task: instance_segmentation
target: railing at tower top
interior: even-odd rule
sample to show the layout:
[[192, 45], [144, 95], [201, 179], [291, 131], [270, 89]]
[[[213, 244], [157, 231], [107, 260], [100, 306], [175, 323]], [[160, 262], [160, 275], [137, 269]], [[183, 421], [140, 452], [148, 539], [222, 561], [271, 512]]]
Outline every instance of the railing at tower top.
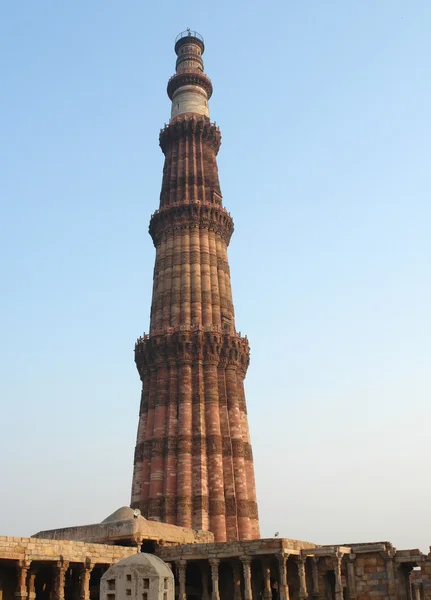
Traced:
[[197, 31], [192, 31], [188, 29], [184, 31], [180, 33], [179, 33], [175, 39], [175, 44], [181, 39], [187, 37], [194, 37], [201, 41], [203, 43], [204, 43], [204, 39], [203, 38]]

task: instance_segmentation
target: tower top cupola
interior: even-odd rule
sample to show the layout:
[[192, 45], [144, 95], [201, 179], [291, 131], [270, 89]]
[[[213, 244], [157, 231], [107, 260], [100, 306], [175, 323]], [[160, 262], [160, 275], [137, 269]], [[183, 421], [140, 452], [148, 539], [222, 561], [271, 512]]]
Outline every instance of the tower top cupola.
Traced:
[[202, 36], [195, 31], [188, 29], [176, 36], [175, 45], [175, 51], [177, 55], [176, 68], [176, 74], [168, 81], [167, 93], [172, 102], [171, 120], [175, 119], [178, 115], [191, 114], [203, 115], [209, 118], [209, 112], [208, 101], [212, 94], [212, 86], [211, 81], [205, 73], [202, 57], [205, 47]]

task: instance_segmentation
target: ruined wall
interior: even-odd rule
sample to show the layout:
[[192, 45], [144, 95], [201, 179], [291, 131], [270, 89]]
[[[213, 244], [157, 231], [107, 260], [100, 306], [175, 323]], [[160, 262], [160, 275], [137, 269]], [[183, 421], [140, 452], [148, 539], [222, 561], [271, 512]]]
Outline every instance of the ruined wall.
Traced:
[[210, 531], [198, 531], [191, 529], [149, 520], [140, 517], [132, 520], [128, 519], [104, 523], [50, 530], [37, 532], [33, 537], [39, 539], [84, 541], [101, 544], [123, 543], [133, 540], [139, 541], [150, 540], [158, 541], [163, 540], [168, 543], [188, 544], [212, 542], [215, 538]]
[[[216, 585], [220, 592], [215, 600], [261, 600], [262, 592], [266, 600], [270, 600], [274, 589], [279, 590], [281, 599], [302, 600], [308, 597], [320, 600], [380, 600], [431, 600], [431, 554], [425, 555], [418, 550], [397, 550], [389, 543], [336, 546], [317, 546], [311, 543], [287, 539], [262, 539], [250, 541], [158, 546], [157, 551], [159, 557], [171, 564], [181, 593], [207, 600], [207, 595]], [[75, 600], [78, 596], [83, 600], [98, 600], [99, 580], [108, 566], [126, 557], [136, 555], [136, 548], [98, 544], [80, 541], [51, 540], [2, 536], [0, 540], [0, 600]]]
[[430, 552], [427, 556], [425, 561], [421, 565], [421, 584], [422, 596], [423, 600], [431, 600], [431, 547]]
[[357, 557], [355, 562], [356, 580], [356, 588], [358, 600], [367, 600], [370, 598], [389, 598], [388, 581], [388, 574], [385, 559], [378, 553], [372, 553]]
[[157, 555], [164, 560], [168, 562], [181, 559], [190, 560], [208, 559], [210, 557], [220, 558], [231, 557], [238, 557], [244, 555], [269, 555], [288, 552], [299, 555], [301, 550], [310, 550], [316, 547], [314, 544], [307, 542], [282, 538], [276, 539], [265, 539], [245, 541], [237, 541], [222, 543], [218, 543], [187, 545], [181, 545], [158, 548]]
[[74, 600], [78, 597], [82, 600], [90, 600], [90, 592], [92, 600], [98, 600], [100, 576], [110, 565], [124, 558], [136, 554], [136, 548], [70, 541], [58, 541], [29, 538], [0, 536], [0, 600]]
[[0, 536], [0, 560], [7, 559], [30, 562], [33, 561], [57, 561], [64, 560], [69, 562], [84, 563], [87, 559], [96, 564], [105, 564], [109, 565], [123, 558], [136, 554], [136, 548], [130, 547], [115, 546], [83, 542], [60, 540], [49, 540], [30, 538]]

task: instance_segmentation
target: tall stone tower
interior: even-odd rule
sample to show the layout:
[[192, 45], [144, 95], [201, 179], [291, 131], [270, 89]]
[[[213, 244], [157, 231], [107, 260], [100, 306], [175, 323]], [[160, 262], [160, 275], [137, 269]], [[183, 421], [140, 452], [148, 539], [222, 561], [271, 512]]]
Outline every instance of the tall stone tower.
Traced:
[[231, 216], [223, 207], [216, 158], [221, 142], [220, 130], [210, 121], [208, 102], [212, 93], [212, 83], [203, 70], [204, 41], [198, 33], [187, 30], [178, 36], [175, 43], [176, 73], [168, 82], [167, 93], [172, 102], [170, 122], [160, 133], [160, 145], [165, 157], [159, 209], [152, 215], [149, 228], [156, 250], [151, 313], [150, 332], [136, 341], [135, 360], [143, 385], [134, 466], [131, 506], [140, 509], [144, 517], [181, 526], [213, 531], [216, 541], [255, 539], [259, 537], [254, 470], [243, 383], [249, 362], [248, 339], [236, 333], [227, 250], [234, 226]]

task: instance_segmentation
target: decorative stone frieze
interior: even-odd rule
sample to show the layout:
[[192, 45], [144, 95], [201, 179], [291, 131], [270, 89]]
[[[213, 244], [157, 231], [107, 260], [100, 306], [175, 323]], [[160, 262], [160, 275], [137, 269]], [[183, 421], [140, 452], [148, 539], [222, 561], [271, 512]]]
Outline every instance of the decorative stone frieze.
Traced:
[[167, 89], [168, 95], [171, 101], [176, 90], [183, 86], [197, 86], [201, 87], [205, 90], [208, 100], [211, 96], [213, 90], [211, 80], [204, 74], [197, 70], [193, 72], [184, 72], [178, 73], [170, 78]]
[[151, 335], [139, 338], [135, 346], [135, 361], [142, 378], [147, 377], [147, 369], [159, 363], [164, 364], [174, 360], [178, 363], [184, 361], [195, 362], [201, 360], [218, 364], [237, 366], [244, 371], [249, 367], [249, 346], [247, 338], [215, 331], [210, 332], [199, 330], [172, 328], [172, 331], [161, 333], [156, 332]]
[[[160, 147], [165, 155], [172, 148], [172, 144], [177, 142], [186, 136], [197, 136], [206, 142], [210, 143], [217, 154], [221, 144], [221, 133], [219, 128], [207, 118], [197, 115], [191, 115], [193, 116], [177, 117], [171, 124], [167, 125], [160, 131], [159, 140]], [[196, 177], [197, 174], [192, 172], [190, 175]]]
[[[230, 241], [234, 228], [233, 220], [229, 213], [221, 207], [209, 203], [197, 202], [192, 202], [188, 203], [176, 203], [162, 208], [153, 214], [150, 221], [149, 232], [153, 240], [154, 246], [158, 246], [163, 237], [181, 230], [195, 228], [201, 230], [213, 231], [228, 245]], [[206, 264], [204, 257], [201, 264]], [[179, 264], [185, 264], [180, 259]]]

